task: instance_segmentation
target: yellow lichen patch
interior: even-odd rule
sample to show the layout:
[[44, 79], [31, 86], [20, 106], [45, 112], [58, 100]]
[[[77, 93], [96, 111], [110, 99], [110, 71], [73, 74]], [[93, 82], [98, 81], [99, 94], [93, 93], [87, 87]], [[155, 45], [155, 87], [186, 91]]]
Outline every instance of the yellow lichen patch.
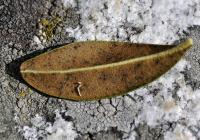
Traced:
[[32, 93], [32, 89], [30, 88], [28, 88], [29, 93]]
[[52, 36], [53, 37], [55, 29], [56, 29], [57, 25], [61, 22], [61, 18], [56, 16], [56, 17], [53, 18], [49, 20], [47, 19], [42, 19], [40, 22], [40, 23], [42, 26], [42, 31], [45, 35], [47, 39], [47, 40], [51, 40]]
[[19, 94], [20, 97], [25, 97], [26, 95], [27, 94], [23, 91], [22, 90]]
[[43, 26], [48, 26], [49, 24], [49, 20], [45, 19], [43, 19], [42, 18], [41, 23]]

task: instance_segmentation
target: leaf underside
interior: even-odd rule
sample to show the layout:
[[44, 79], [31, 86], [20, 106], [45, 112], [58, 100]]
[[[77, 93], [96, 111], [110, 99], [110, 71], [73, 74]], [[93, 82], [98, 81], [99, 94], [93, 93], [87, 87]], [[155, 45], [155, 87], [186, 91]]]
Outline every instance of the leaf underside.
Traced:
[[138, 44], [123, 42], [95, 41], [90, 41], [73, 43], [40, 55], [24, 62], [20, 68], [22, 76], [27, 83], [38, 90], [49, 95], [61, 98], [75, 100], [92, 100], [121, 95], [151, 82], [169, 70], [182, 57], [186, 50], [192, 46], [192, 40], [188, 39], [183, 43], [177, 46], [173, 45]]

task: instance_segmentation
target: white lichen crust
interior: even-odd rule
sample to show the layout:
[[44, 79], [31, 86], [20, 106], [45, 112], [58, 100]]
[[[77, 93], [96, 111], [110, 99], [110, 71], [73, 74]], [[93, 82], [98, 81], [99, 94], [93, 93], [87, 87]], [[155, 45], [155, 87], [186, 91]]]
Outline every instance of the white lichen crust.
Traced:
[[[199, 58], [200, 28], [196, 27], [190, 28], [194, 25], [200, 25], [200, 0], [61, 0], [55, 0], [45, 1], [41, 7], [35, 3], [32, 4], [32, 10], [27, 10], [29, 6], [21, 6], [9, 4], [4, 0], [2, 7], [0, 4], [0, 12], [3, 8], [3, 14], [5, 18], [0, 18], [1, 23], [7, 23], [0, 26], [0, 40], [2, 47], [0, 47], [0, 107], [0, 139], [28, 139], [30, 140], [43, 139], [49, 140], [54, 139], [65, 139], [69, 140], [76, 139], [124, 139], [128, 140], [141, 139], [184, 139], [191, 140], [200, 138], [200, 101]], [[170, 44], [188, 36], [194, 38], [194, 46], [182, 60], [164, 75], [152, 83], [144, 87], [125, 95], [103, 100], [82, 102], [77, 102], [54, 98], [45, 96], [24, 83], [17, 72], [17, 66], [26, 59], [22, 56], [32, 57], [39, 54], [40, 50], [57, 46], [75, 41], [92, 40], [109, 40], [128, 41], [141, 43], [151, 43]], [[40, 36], [41, 31], [32, 33], [32, 25], [37, 25], [28, 20], [41, 21], [36, 19], [40, 17], [37, 11], [50, 18], [56, 14], [63, 19], [55, 29], [55, 33], [51, 40], [49, 41]], [[10, 11], [13, 15], [17, 14], [16, 19], [9, 18], [8, 14]], [[22, 7], [19, 13], [11, 10]], [[19, 0], [19, 5], [24, 2]], [[37, 1], [39, 4], [42, 0]], [[79, 85], [80, 91], [81, 96], [81, 88]], [[13, 24], [13, 28], [9, 27]], [[34, 10], [38, 7], [39, 10]]]

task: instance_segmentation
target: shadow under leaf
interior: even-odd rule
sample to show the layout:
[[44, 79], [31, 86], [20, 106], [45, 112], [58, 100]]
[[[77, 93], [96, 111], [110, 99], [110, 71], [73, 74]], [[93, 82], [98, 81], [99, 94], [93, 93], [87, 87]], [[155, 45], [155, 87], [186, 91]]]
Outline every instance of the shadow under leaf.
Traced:
[[[7, 64], [6, 65], [6, 70], [5, 68], [6, 74], [8, 74], [9, 75], [20, 82], [21, 83], [28, 85], [28, 86], [32, 88], [31, 89], [35, 91], [41, 95], [47, 97], [52, 97], [54, 96], [50, 96], [36, 89], [30, 85], [23, 79], [21, 74], [20, 72], [20, 68], [21, 64], [27, 60], [39, 55], [45, 52], [47, 52], [53, 50], [53, 49], [61, 47], [65, 45], [69, 44], [68, 42], [67, 44], [63, 44], [55, 46], [53, 46], [40, 50], [35, 51], [31, 53], [16, 59], [11, 62]], [[61, 98], [55, 97], [53, 98], [57, 98], [59, 99]]]

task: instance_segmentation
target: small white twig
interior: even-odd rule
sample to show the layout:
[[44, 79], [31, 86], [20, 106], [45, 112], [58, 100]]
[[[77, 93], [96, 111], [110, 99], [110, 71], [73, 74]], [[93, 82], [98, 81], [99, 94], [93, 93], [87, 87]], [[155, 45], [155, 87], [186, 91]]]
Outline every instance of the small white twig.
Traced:
[[82, 96], [80, 92], [80, 88], [82, 87], [82, 82], [78, 82], [77, 91], [80, 97], [81, 96]]

